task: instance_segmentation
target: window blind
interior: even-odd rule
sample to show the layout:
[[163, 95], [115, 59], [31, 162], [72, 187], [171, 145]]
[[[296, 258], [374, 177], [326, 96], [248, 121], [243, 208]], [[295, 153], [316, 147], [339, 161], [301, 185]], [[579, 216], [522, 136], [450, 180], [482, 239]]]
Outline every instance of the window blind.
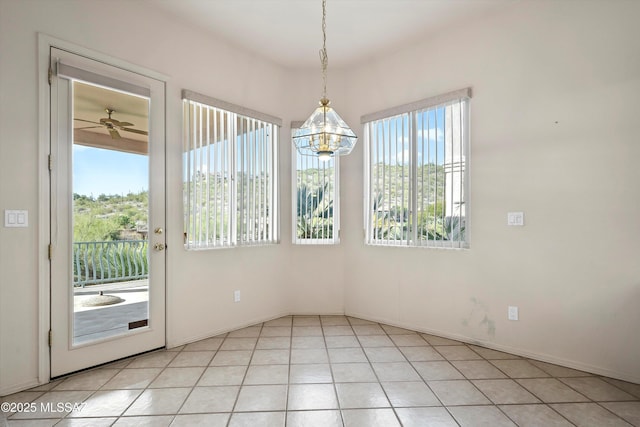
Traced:
[[[185, 137], [184, 160], [185, 246], [190, 249], [198, 249], [275, 243], [279, 240], [278, 207], [278, 181], [277, 177], [278, 151], [277, 145], [279, 128], [277, 124], [246, 116], [190, 99], [184, 98]], [[187, 91], [183, 96], [193, 93]]]
[[[293, 233], [293, 244], [337, 244], [339, 240], [339, 157], [334, 157], [327, 161], [320, 161], [317, 156], [302, 155], [296, 149], [292, 140], [292, 183]], [[298, 127], [302, 125], [302, 122], [293, 122], [291, 126], [292, 139]]]
[[[468, 120], [469, 90], [455, 92], [460, 96], [453, 99], [449, 96], [438, 98], [439, 104], [425, 101], [389, 110], [393, 112], [404, 112], [381, 118], [380, 113], [364, 116], [365, 137], [365, 169], [366, 195], [365, 222], [366, 243], [375, 245], [445, 247], [454, 248], [468, 247]], [[407, 107], [424, 106], [414, 111], [405, 111]]]

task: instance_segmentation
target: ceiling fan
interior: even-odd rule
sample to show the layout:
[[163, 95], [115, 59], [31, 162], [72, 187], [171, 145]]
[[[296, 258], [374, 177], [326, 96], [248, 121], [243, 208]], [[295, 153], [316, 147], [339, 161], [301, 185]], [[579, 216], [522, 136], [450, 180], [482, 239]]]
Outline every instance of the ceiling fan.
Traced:
[[99, 122], [87, 120], [76, 118], [73, 120], [80, 121], [95, 124], [100, 126], [92, 126], [80, 128], [75, 129], [87, 129], [104, 127], [109, 131], [111, 138], [116, 139], [122, 138], [118, 131], [123, 131], [130, 132], [143, 135], [148, 135], [149, 132], [131, 128], [128, 126], [136, 126], [132, 123], [128, 122], [122, 122], [110, 117], [116, 111], [107, 107], [105, 110], [108, 114], [108, 118], [101, 118]]

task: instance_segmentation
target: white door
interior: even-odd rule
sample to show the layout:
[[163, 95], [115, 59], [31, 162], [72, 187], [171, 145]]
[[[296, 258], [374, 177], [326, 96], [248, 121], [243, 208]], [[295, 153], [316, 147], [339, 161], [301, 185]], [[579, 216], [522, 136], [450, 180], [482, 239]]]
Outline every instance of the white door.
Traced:
[[51, 198], [51, 378], [165, 346], [165, 185], [164, 82], [52, 47], [51, 52]]

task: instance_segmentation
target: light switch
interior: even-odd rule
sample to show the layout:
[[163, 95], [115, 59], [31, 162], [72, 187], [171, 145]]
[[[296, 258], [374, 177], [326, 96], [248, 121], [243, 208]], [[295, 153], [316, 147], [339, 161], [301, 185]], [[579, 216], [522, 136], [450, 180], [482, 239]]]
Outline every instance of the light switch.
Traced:
[[24, 210], [5, 210], [5, 221], [4, 223], [5, 227], [28, 227], [28, 211]]
[[507, 224], [510, 226], [524, 226], [524, 213], [522, 212], [508, 212], [507, 219]]

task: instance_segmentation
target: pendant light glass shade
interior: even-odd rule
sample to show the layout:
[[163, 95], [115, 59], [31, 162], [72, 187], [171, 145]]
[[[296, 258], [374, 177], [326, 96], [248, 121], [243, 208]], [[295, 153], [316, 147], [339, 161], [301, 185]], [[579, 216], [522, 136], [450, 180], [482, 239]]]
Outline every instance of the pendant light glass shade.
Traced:
[[321, 161], [327, 161], [335, 155], [346, 155], [350, 153], [357, 142], [357, 138], [355, 134], [333, 109], [329, 106], [330, 102], [327, 98], [326, 91], [328, 58], [326, 47], [326, 0], [322, 0], [322, 22], [323, 44], [320, 54], [323, 82], [323, 95], [319, 106], [296, 132], [293, 137], [294, 143], [298, 151], [304, 155], [317, 155]]
[[333, 108], [329, 106], [330, 102], [328, 99], [324, 98], [320, 101], [320, 105], [295, 133], [293, 138], [295, 146], [301, 154], [308, 155], [318, 155], [320, 160], [325, 161], [329, 160], [333, 155], [345, 155], [350, 153], [354, 147], [357, 141], [356, 135], [340, 117]]

